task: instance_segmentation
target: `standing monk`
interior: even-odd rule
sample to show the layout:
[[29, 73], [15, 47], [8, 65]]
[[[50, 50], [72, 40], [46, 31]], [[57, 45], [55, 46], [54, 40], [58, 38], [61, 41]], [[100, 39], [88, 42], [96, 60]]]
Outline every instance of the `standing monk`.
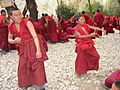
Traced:
[[8, 44], [8, 24], [9, 22], [6, 16], [6, 14], [5, 10], [1, 10], [0, 21], [0, 49], [5, 50], [5, 52], [9, 51]]
[[75, 29], [76, 41], [75, 39], [76, 43], [76, 50], [75, 50], [77, 54], [77, 57], [75, 63], [75, 70], [78, 75], [85, 74], [86, 74], [88, 70], [98, 70], [99, 68], [99, 59], [100, 57], [94, 46], [94, 42], [91, 38], [91, 37], [95, 37], [98, 35], [96, 34], [98, 33], [94, 32], [90, 34], [89, 35], [89, 31], [90, 29], [102, 31], [103, 30], [97, 27], [89, 26], [89, 25], [85, 23], [85, 19], [83, 15], [79, 14], [81, 15], [76, 15], [75, 18], [76, 18], [76, 22], [79, 23], [73, 28]]
[[[21, 13], [19, 9], [13, 8], [11, 11], [10, 15], [11, 19], [13, 19], [14, 22], [9, 25], [9, 32], [8, 41], [12, 44], [19, 44], [20, 48], [19, 54], [19, 58], [18, 75], [18, 81], [19, 87], [24, 89], [27, 90], [28, 87], [34, 84], [38, 86], [39, 90], [45, 90], [44, 86], [47, 81], [46, 78], [45, 70], [44, 65], [44, 61], [48, 59], [47, 55], [46, 54], [46, 50], [43, 44], [45, 42], [41, 35], [40, 35], [36, 33], [33, 25], [31, 21], [27, 19], [22, 19], [22, 17]], [[17, 36], [16, 37], [13, 41], [13, 35]]]
[[[84, 16], [86, 23], [87, 24], [91, 26], [95, 25], [94, 24], [93, 20], [88, 13], [85, 13], [85, 11], [82, 11], [82, 15]], [[90, 32], [88, 33], [93, 33], [94, 31], [95, 30], [90, 30]], [[94, 39], [95, 39], [95, 37], [91, 37]]]
[[[97, 11], [94, 16], [93, 18], [95, 23], [95, 27], [96, 26], [102, 29], [103, 21], [104, 21], [104, 17], [102, 13], [98, 10]], [[97, 32], [101, 37], [102, 35], [102, 31], [97, 31]]]

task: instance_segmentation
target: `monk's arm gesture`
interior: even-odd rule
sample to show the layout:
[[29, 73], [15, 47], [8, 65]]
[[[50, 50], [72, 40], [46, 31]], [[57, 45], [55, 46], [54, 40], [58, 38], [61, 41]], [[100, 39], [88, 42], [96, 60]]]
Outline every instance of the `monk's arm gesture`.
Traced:
[[76, 29], [75, 31], [75, 35], [79, 37], [80, 38], [87, 38], [96, 37], [97, 34], [96, 33], [92, 33], [87, 35], [81, 35]]
[[90, 26], [89, 25], [90, 29], [96, 30], [95, 31], [98, 30], [96, 31], [100, 31], [104, 32], [106, 31], [98, 27]]
[[16, 37], [13, 41], [13, 36], [9, 31], [8, 38], [8, 42], [12, 44], [19, 44], [21, 42], [21, 38]]

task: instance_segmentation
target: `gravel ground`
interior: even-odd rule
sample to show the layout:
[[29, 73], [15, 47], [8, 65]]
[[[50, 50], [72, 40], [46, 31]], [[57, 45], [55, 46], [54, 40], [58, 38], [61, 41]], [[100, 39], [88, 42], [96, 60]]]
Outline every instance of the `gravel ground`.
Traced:
[[[75, 47], [75, 43], [74, 39], [69, 39], [71, 40], [67, 43], [62, 43], [52, 44], [48, 43], [49, 49], [48, 54], [49, 60], [45, 62], [45, 65], [48, 82], [46, 85], [46, 90], [105, 90], [102, 86], [104, 79], [114, 71], [119, 68], [120, 68], [120, 53], [119, 55], [120, 49], [120, 33], [119, 35], [117, 30], [116, 33], [107, 35], [104, 35], [103, 37], [95, 39], [95, 46], [101, 57], [100, 60], [100, 64], [99, 62], [100, 67], [98, 71], [90, 71], [85, 75], [81, 76], [77, 76], [75, 73], [74, 68], [74, 63], [76, 58]], [[18, 58], [17, 52], [18, 51], [14, 50], [8, 53], [4, 54], [0, 53], [0, 90], [22, 90], [18, 87], [17, 82], [17, 76]]]

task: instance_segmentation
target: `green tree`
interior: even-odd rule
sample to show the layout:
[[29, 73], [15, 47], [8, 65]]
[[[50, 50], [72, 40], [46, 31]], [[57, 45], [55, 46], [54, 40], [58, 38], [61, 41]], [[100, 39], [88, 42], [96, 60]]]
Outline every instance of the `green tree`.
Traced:
[[74, 8], [70, 6], [68, 6], [61, 0], [60, 4], [57, 8], [56, 10], [56, 14], [64, 17], [65, 20], [69, 19], [71, 17], [77, 13], [77, 10]]
[[107, 5], [108, 9], [104, 11], [106, 15], [113, 15], [120, 16], [120, 1], [119, 3], [120, 0], [112, 0], [108, 1], [108, 7]]
[[91, 10], [89, 4], [86, 4], [85, 9], [84, 10], [89, 13], [93, 13], [90, 15], [93, 15], [96, 11], [96, 10], [100, 9], [99, 10], [103, 12], [103, 5], [101, 3], [94, 1], [96, 2], [91, 3]]

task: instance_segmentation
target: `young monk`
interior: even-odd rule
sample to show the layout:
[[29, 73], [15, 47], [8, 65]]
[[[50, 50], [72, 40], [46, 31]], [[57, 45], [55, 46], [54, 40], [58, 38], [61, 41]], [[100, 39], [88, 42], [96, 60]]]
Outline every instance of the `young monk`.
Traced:
[[8, 43], [8, 25], [9, 21], [7, 17], [6, 16], [6, 11], [5, 10], [1, 10], [0, 21], [0, 49], [1, 49], [6, 52], [10, 51], [9, 50]]
[[76, 40], [76, 50], [75, 50], [77, 54], [77, 57], [75, 63], [75, 70], [78, 75], [85, 74], [86, 74], [88, 70], [98, 70], [99, 68], [99, 59], [100, 57], [94, 46], [94, 41], [90, 38], [95, 37], [97, 37], [97, 33], [95, 32], [94, 32], [90, 34], [89, 33], [91, 29], [96, 30], [105, 31], [97, 27], [89, 26], [89, 25], [85, 23], [85, 19], [83, 15], [80, 14], [75, 16], [77, 25], [74, 27], [75, 31], [76, 38], [75, 42]]
[[113, 84], [112, 86], [112, 90], [120, 90], [120, 80], [116, 80]]
[[[11, 20], [12, 18], [14, 22], [9, 25], [9, 32], [8, 41], [12, 44], [19, 44], [20, 48], [19, 54], [19, 58], [18, 75], [18, 81], [19, 87], [25, 89], [23, 90], [27, 90], [28, 87], [34, 84], [40, 89], [37, 90], [45, 90], [44, 84], [45, 85], [46, 81], [47, 83], [46, 77], [44, 65], [44, 61], [48, 59], [47, 55], [46, 54], [46, 50], [44, 46], [45, 44], [45, 42], [41, 35], [40, 35], [36, 33], [33, 25], [31, 21], [27, 19], [22, 19], [22, 17], [21, 13], [19, 9], [14, 8], [14, 9], [11, 10], [11, 15], [10, 13]], [[13, 41], [13, 35], [17, 36], [16, 37]]]
[[115, 81], [120, 80], [120, 70], [118, 70], [114, 72], [106, 78], [104, 82], [104, 86], [105, 88], [109, 88], [110, 89]]
[[[100, 28], [102, 28], [103, 23], [104, 19], [104, 17], [102, 13], [98, 10], [97, 11], [94, 15], [93, 20], [94, 18], [95, 26], [96, 26]], [[97, 32], [101, 37], [102, 35], [102, 31], [97, 31]]]
[[62, 16], [58, 15], [57, 18], [58, 16], [58, 40], [61, 42], [68, 42], [69, 40], [68, 41], [68, 36], [66, 32], [67, 26], [67, 25], [64, 20]]

